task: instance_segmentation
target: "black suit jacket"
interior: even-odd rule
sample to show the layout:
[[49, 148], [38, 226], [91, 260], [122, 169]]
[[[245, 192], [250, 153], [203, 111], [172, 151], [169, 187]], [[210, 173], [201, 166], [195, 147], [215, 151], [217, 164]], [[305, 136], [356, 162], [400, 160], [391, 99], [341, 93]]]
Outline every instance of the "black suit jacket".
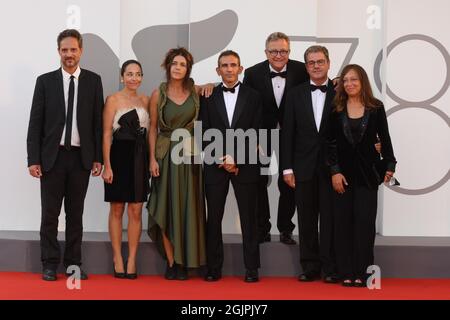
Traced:
[[306, 181], [312, 178], [315, 171], [318, 167], [326, 168], [327, 136], [330, 116], [332, 109], [332, 105], [335, 92], [332, 81], [330, 79], [328, 83], [325, 102], [319, 132], [316, 127], [311, 96], [310, 83], [306, 82], [290, 90], [287, 96], [286, 103], [286, 108], [284, 116], [284, 123], [281, 137], [282, 163], [282, 169], [293, 169], [296, 181]]
[[[232, 121], [230, 125], [227, 115], [225, 103], [221, 86], [215, 87], [212, 94], [209, 98], [201, 97], [200, 117], [198, 118], [202, 121], [203, 131], [213, 128], [219, 130], [223, 138], [223, 146], [222, 155], [214, 155], [216, 160], [226, 154], [226, 129], [241, 129], [245, 131], [249, 129], [261, 129], [262, 113], [261, 101], [258, 93], [249, 87], [241, 84], [239, 90]], [[214, 184], [226, 182], [231, 178], [240, 183], [255, 183], [259, 180], [260, 171], [259, 160], [254, 164], [249, 163], [250, 152], [257, 156], [257, 149], [250, 145], [246, 139], [245, 146], [245, 164], [238, 164], [239, 170], [239, 174], [235, 176], [229, 173], [223, 168], [219, 168], [217, 163], [211, 164], [204, 163], [205, 184]], [[235, 139], [234, 158], [236, 162], [239, 156], [236, 140]], [[204, 141], [203, 147], [205, 148], [212, 142]]]
[[380, 159], [380, 155], [376, 150], [374, 145], [377, 141], [377, 133], [381, 143], [381, 155], [386, 164], [386, 170], [395, 172], [396, 161], [389, 133], [387, 119], [384, 107], [380, 100], [380, 107], [370, 110], [366, 110], [360, 124], [359, 128], [358, 139], [354, 141], [349, 123], [348, 116], [346, 111], [332, 113], [330, 129], [328, 139], [328, 163], [330, 167], [331, 174], [342, 173], [345, 177], [348, 183], [352, 183], [352, 178], [358, 177], [359, 183], [373, 189], [378, 188], [379, 180], [385, 177], [378, 177], [378, 172], [375, 166]]
[[281, 127], [282, 127], [285, 106], [286, 94], [291, 88], [309, 80], [309, 76], [306, 70], [304, 63], [296, 60], [289, 60], [287, 64], [287, 73], [285, 89], [282, 100], [279, 107], [277, 106], [274, 94], [270, 73], [269, 63], [268, 60], [257, 64], [245, 70], [243, 82], [245, 84], [256, 90], [261, 96], [263, 108], [263, 128], [270, 129], [276, 129], [279, 122]]
[[[56, 160], [65, 124], [66, 115], [63, 85], [62, 71], [59, 69], [42, 75], [37, 78], [30, 115], [27, 139], [28, 166], [40, 164], [43, 171], [49, 171], [53, 166]], [[99, 75], [81, 68], [78, 85], [77, 107], [77, 121], [80, 138], [82, 163], [85, 169], [91, 170], [93, 162], [102, 162], [102, 112], [104, 103], [102, 83]]]

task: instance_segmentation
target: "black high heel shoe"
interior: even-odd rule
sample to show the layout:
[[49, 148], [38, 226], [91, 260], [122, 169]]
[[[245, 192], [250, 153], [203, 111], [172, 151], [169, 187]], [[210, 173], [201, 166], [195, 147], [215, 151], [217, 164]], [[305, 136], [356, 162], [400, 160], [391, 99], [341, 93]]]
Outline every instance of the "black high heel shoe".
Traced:
[[124, 279], [126, 278], [126, 273], [124, 272], [116, 272], [114, 260], [113, 262], [113, 274], [115, 278]]
[[[133, 273], [128, 273], [128, 270], [126, 273], [126, 278], [129, 279], [133, 280], [137, 279], [137, 270], [136, 271]], [[128, 267], [128, 259], [126, 262], [126, 267], [127, 265], [126, 270]], [[136, 266], [136, 270], [137, 268]]]

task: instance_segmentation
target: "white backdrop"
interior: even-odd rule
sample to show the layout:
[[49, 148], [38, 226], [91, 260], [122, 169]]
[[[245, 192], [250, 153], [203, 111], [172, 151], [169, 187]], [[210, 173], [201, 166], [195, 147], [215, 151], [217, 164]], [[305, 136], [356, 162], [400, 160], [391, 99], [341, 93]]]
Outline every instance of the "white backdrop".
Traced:
[[[39, 182], [29, 176], [26, 167], [26, 136], [30, 106], [36, 77], [60, 66], [55, 43], [57, 34], [67, 27], [76, 27], [85, 35], [86, 43], [82, 65], [102, 74], [106, 95], [118, 89], [118, 69], [121, 62], [136, 57], [143, 63], [146, 82], [142, 89], [148, 93], [163, 78], [159, 66], [167, 45], [184, 45], [190, 47], [196, 61], [192, 74], [197, 83], [219, 81], [215, 71], [218, 53], [225, 49], [232, 49], [240, 53], [243, 66], [247, 67], [264, 60], [264, 40], [272, 31], [282, 31], [292, 37], [291, 58], [303, 61], [303, 52], [310, 45], [317, 42], [327, 46], [331, 56], [331, 77], [337, 75], [344, 61], [361, 64], [369, 74], [376, 95], [385, 101], [393, 144], [398, 161], [397, 176], [402, 184], [402, 189], [381, 188], [379, 210], [379, 232], [385, 235], [418, 236], [450, 236], [450, 185], [448, 181], [450, 158], [450, 94], [448, 90], [450, 73], [449, 42], [448, 32], [450, 24], [446, 15], [450, 12], [450, 2], [443, 0], [416, 1], [396, 0], [280, 0], [276, 1], [256, 0], [238, 1], [168, 0], [164, 1], [84, 0], [63, 1], [57, 0], [15, 0], [1, 3], [0, 27], [3, 42], [0, 63], [0, 108], [3, 119], [0, 129], [2, 154], [1, 163], [0, 195], [3, 207], [0, 213], [0, 230], [40, 230], [40, 203]], [[107, 231], [108, 205], [103, 202], [103, 182], [98, 178], [91, 180], [85, 206], [84, 225], [86, 231]], [[224, 225], [224, 233], [239, 233], [236, 205], [230, 194], [227, 204]], [[276, 233], [277, 187], [273, 182], [270, 189], [272, 233]], [[378, 70], [381, 70], [381, 82], [376, 86]], [[64, 229], [64, 218], [61, 214], [60, 228]], [[143, 211], [144, 227], [148, 219]]]

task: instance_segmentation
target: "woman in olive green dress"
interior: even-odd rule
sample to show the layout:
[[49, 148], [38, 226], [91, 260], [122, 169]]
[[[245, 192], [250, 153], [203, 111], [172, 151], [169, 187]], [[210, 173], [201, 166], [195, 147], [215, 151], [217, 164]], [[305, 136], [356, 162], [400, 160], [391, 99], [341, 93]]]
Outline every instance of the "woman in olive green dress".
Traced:
[[150, 169], [152, 177], [150, 198], [147, 206], [149, 213], [148, 234], [156, 244], [160, 253], [167, 261], [165, 278], [169, 280], [177, 279], [182, 280], [187, 279], [187, 268], [196, 268], [206, 264], [205, 243], [205, 213], [203, 179], [201, 164], [176, 163], [172, 158], [171, 151], [177, 145], [179, 141], [171, 141], [171, 135], [174, 130], [181, 128], [187, 129], [192, 136], [195, 122], [199, 113], [199, 91], [208, 87], [195, 86], [193, 81], [190, 77], [193, 61], [192, 55], [185, 48], [175, 48], [168, 52], [162, 65], [165, 69], [167, 82], [161, 83], [160, 88], [153, 91], [150, 101], [150, 129], [149, 133], [150, 155]]

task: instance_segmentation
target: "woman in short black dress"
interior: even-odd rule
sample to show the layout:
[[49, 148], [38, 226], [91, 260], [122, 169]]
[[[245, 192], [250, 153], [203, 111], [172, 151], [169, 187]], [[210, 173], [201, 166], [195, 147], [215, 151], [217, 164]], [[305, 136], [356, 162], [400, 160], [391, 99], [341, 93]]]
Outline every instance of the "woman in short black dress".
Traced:
[[[144, 95], [139, 95], [137, 91], [142, 81], [142, 68], [139, 62], [132, 60], [127, 60], [122, 66], [121, 75], [124, 88], [107, 98], [103, 116], [103, 152], [105, 169], [102, 176], [105, 182], [105, 201], [110, 202], [109, 229], [113, 252], [114, 277], [134, 279], [137, 277], [136, 266], [136, 255], [142, 228], [141, 216], [143, 203], [147, 200], [149, 189], [149, 183], [147, 133], [149, 125], [148, 97]], [[126, 202], [128, 206], [128, 239], [129, 255], [125, 265], [121, 253], [122, 231], [122, 219]]]

